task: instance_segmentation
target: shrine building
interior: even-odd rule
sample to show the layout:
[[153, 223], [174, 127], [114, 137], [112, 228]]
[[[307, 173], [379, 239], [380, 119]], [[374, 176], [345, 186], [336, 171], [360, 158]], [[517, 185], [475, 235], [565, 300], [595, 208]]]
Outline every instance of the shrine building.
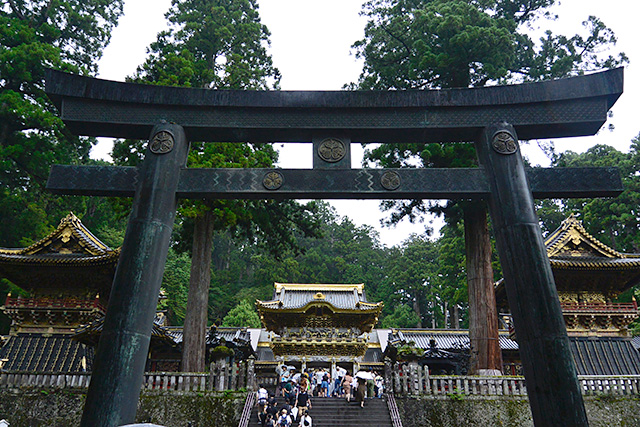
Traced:
[[[368, 302], [364, 284], [297, 284], [275, 283], [271, 300], [255, 302], [263, 328], [232, 328], [212, 327], [206, 333], [207, 363], [214, 359], [221, 346], [229, 349], [229, 362], [254, 357], [256, 372], [262, 378], [274, 376], [279, 365], [294, 366], [297, 370], [321, 367], [332, 371], [339, 366], [353, 372], [363, 369], [383, 370], [385, 357], [400, 364], [407, 353], [436, 374], [465, 374], [471, 349], [468, 330], [434, 329], [376, 329], [384, 305], [380, 302]], [[112, 282], [120, 251], [110, 248], [96, 238], [73, 214], [69, 214], [52, 233], [33, 245], [23, 249], [0, 248], [0, 275], [29, 293], [28, 297], [9, 295], [0, 309], [12, 320], [11, 332], [0, 343], [0, 371], [30, 371], [91, 372], [94, 351], [100, 336]], [[575, 217], [570, 217], [545, 240], [569, 336], [571, 348], [579, 375], [640, 375], [640, 356], [626, 328], [639, 316], [636, 302], [615, 302], [622, 292], [640, 283], [640, 254], [627, 254], [616, 251], [590, 236]], [[160, 311], [154, 324], [146, 371], [180, 371], [182, 344], [182, 327], [166, 325], [166, 318]], [[503, 282], [496, 284], [496, 298], [503, 322], [498, 336], [503, 358], [503, 374], [522, 375], [518, 343], [511, 324]]]
[[257, 301], [256, 306], [265, 330], [258, 344], [258, 363], [264, 367], [274, 364], [285, 364], [301, 369], [316, 367], [333, 368], [340, 366], [352, 372], [365, 365], [375, 365], [381, 362], [380, 346], [376, 336], [372, 338], [372, 333], [384, 306], [381, 302], [373, 303], [367, 301], [363, 284], [291, 284], [275, 283], [273, 299], [269, 301]]
[[96, 238], [80, 221], [76, 216], [70, 213], [51, 234], [25, 249], [0, 248], [0, 277], [6, 278], [29, 294], [28, 298], [9, 294], [0, 308], [12, 321], [9, 338], [0, 351], [0, 363], [5, 370], [37, 371], [73, 371], [80, 372], [90, 370], [94, 348], [71, 339], [81, 325], [90, 323], [104, 316], [120, 251], [110, 248]]

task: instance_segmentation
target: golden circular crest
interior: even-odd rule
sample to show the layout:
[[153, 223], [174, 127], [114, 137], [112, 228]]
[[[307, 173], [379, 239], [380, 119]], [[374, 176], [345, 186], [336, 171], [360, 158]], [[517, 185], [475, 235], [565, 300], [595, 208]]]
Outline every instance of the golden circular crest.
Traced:
[[277, 190], [283, 185], [284, 181], [284, 176], [279, 172], [275, 171], [267, 172], [263, 178], [263, 184], [266, 189], [271, 190]]
[[174, 145], [174, 137], [170, 132], [166, 131], [158, 131], [150, 141], [150, 151], [155, 154], [165, 154], [169, 152], [173, 149]]
[[517, 144], [513, 136], [509, 132], [505, 131], [499, 131], [494, 134], [492, 142], [492, 146], [495, 151], [501, 154], [506, 154], [504, 155], [513, 154], [517, 151]]
[[339, 161], [345, 157], [346, 153], [346, 148], [345, 144], [341, 140], [334, 138], [328, 138], [322, 141], [318, 149], [318, 154], [321, 159], [325, 161], [330, 163], [334, 163]]
[[390, 191], [395, 190], [400, 187], [401, 181], [400, 176], [397, 172], [393, 171], [387, 171], [382, 175], [381, 180], [381, 184], [385, 189]]

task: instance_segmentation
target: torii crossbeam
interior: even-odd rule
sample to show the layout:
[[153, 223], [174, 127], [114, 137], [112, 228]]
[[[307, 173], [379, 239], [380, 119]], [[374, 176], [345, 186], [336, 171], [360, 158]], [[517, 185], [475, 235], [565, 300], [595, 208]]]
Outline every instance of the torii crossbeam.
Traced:
[[[621, 179], [614, 168], [546, 169], [524, 169], [516, 133], [524, 139], [593, 135], [605, 123], [608, 110], [622, 93], [623, 69], [563, 80], [498, 87], [431, 91], [347, 92], [221, 91], [150, 86], [113, 82], [47, 71], [46, 92], [54, 100], [67, 127], [77, 134], [142, 139], [150, 135], [145, 160], [140, 168], [55, 166], [47, 187], [59, 193], [135, 197], [97, 353], [82, 421], [82, 426], [116, 426], [134, 421], [156, 305], [178, 197], [207, 198], [483, 198], [488, 200], [524, 370], [535, 425], [583, 426], [588, 424], [558, 297], [534, 208], [533, 197], [610, 197], [622, 192]], [[193, 141], [244, 142], [313, 142], [314, 170], [251, 169], [245, 170], [193, 170], [185, 168], [189, 137]], [[350, 142], [455, 142], [472, 141], [477, 147], [480, 169], [350, 170]]]

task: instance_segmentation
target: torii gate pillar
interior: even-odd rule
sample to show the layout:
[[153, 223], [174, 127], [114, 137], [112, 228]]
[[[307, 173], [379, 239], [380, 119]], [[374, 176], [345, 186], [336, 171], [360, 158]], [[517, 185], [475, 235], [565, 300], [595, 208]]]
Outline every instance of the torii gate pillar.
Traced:
[[509, 303], [517, 333], [517, 339], [526, 380], [532, 414], [536, 426], [588, 426], [588, 422], [559, 300], [550, 264], [542, 237], [515, 130], [511, 125], [501, 123], [485, 128], [476, 146], [480, 164], [484, 169], [491, 191], [489, 206]]
[[176, 191], [178, 186], [180, 171], [185, 166], [189, 147], [183, 128], [177, 125], [164, 123], [156, 126], [152, 130], [144, 161], [140, 169], [140, 175], [112, 288], [106, 315], [94, 362], [91, 383], [88, 392], [81, 423], [82, 427], [115, 426], [132, 422], [135, 418], [156, 308], [177, 207]]

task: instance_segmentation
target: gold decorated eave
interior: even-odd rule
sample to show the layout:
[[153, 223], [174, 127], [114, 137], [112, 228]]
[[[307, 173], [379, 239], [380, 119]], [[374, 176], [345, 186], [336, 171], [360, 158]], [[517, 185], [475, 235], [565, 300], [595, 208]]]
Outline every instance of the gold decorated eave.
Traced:
[[273, 299], [269, 301], [256, 300], [256, 307], [262, 321], [266, 328], [271, 331], [278, 331], [284, 327], [341, 328], [357, 327], [362, 332], [368, 332], [374, 327], [383, 308], [383, 302], [371, 303], [366, 300], [363, 284], [294, 284], [275, 283]]
[[563, 259], [551, 258], [550, 261], [552, 268], [565, 270], [570, 269], [592, 270], [596, 269], [601, 270], [640, 270], [640, 257], [624, 257], [626, 258], [612, 259], [603, 259], [599, 258], [583, 259]]
[[[71, 211], [66, 217], [61, 220], [57, 228], [47, 236], [35, 243], [25, 248], [0, 248], [0, 255], [9, 255], [22, 256], [26, 258], [30, 255], [42, 255], [54, 253], [59, 253], [67, 255], [82, 255], [87, 258], [97, 258], [112, 257], [114, 253], [119, 255], [120, 249], [112, 249], [106, 245], [93, 235]], [[63, 245], [72, 241], [76, 244], [77, 249], [74, 250]], [[52, 244], [58, 241], [63, 243], [55, 250], [51, 250]]]
[[[18, 286], [36, 295], [62, 296], [67, 295], [94, 295], [98, 293], [104, 298], [108, 298], [116, 267], [120, 254], [120, 249], [112, 249], [96, 238], [73, 213], [69, 213], [54, 231], [39, 241], [25, 248], [0, 248], [0, 278], [6, 278]], [[79, 293], [78, 290], [87, 290]], [[106, 300], [102, 302], [106, 305]]]
[[366, 353], [368, 346], [365, 340], [350, 342], [321, 341], [307, 342], [290, 341], [282, 339], [277, 339], [272, 341], [270, 346], [275, 356], [295, 355], [304, 356], [341, 356], [362, 357]]

